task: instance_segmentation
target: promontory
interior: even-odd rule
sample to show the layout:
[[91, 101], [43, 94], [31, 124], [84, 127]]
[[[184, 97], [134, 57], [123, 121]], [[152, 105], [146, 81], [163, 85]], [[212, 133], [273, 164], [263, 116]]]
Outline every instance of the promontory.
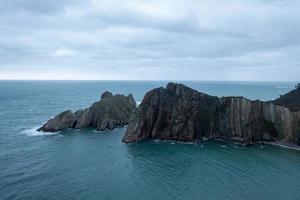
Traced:
[[132, 95], [125, 96], [118, 94], [114, 95], [109, 92], [103, 93], [100, 101], [94, 103], [91, 107], [73, 112], [69, 110], [62, 113], [51, 119], [40, 128], [39, 131], [52, 132], [63, 130], [69, 128], [82, 128], [93, 127], [100, 131], [108, 129], [111, 130], [128, 124], [126, 132], [122, 140], [125, 143], [134, 143], [148, 139], [175, 140], [189, 142], [195, 142], [207, 140], [227, 140], [236, 142], [243, 145], [253, 144], [259, 142], [279, 142], [286, 145], [300, 146], [300, 86], [288, 93], [273, 101], [264, 102], [257, 100], [253, 101], [243, 97], [218, 97], [209, 95], [195, 90], [184, 85], [170, 82], [165, 88], [163, 87], [156, 88], [146, 93], [140, 105], [136, 109], [136, 103]]
[[[122, 141], [126, 143], [133, 143], [148, 139], [175, 140], [190, 142], [214, 139], [218, 139], [235, 141], [245, 145], [263, 141], [279, 141], [287, 144], [300, 145], [300, 114], [299, 107], [294, 105], [299, 103], [299, 99], [290, 97], [296, 97], [300, 92], [298, 87], [287, 96], [283, 96], [273, 102], [252, 101], [243, 97], [218, 97], [205, 94], [192, 89], [182, 84], [168, 83], [166, 88], [161, 87], [152, 90], [147, 93], [132, 119], [129, 122], [128, 128]], [[294, 100], [286, 104], [283, 98], [288, 98]]]

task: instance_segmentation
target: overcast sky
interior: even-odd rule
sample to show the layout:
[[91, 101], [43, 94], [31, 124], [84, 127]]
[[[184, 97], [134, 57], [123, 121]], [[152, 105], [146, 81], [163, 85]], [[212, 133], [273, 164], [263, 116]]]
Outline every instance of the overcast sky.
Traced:
[[0, 0], [0, 79], [99, 79], [160, 80], [233, 80], [300, 81], [300, 0], [127, 0], [15, 0]]

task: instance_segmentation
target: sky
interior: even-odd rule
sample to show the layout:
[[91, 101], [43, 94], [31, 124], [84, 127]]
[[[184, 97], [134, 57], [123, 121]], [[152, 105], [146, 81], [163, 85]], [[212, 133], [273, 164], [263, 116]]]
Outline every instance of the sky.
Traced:
[[300, 81], [300, 0], [118, 0], [0, 0], [0, 79], [69, 80], [199, 80], [230, 81]]

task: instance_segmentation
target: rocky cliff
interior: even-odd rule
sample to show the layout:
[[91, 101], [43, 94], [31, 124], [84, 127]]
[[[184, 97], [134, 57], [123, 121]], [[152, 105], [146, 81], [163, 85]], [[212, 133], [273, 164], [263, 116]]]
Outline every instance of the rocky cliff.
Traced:
[[127, 96], [121, 95], [119, 94], [113, 95], [109, 92], [104, 92], [101, 97], [101, 100], [95, 103], [89, 108], [83, 110], [79, 110], [74, 113], [69, 110], [61, 113], [52, 119], [48, 120], [38, 131], [50, 132], [54, 132], [62, 130], [69, 128], [76, 128], [76, 129], [89, 127], [93, 127], [101, 131], [108, 129], [112, 130], [117, 127], [121, 127], [127, 124], [131, 114], [136, 111], [136, 103], [131, 94]]
[[281, 97], [273, 101], [273, 103], [287, 107], [291, 110], [294, 111], [300, 111], [300, 84], [298, 84], [295, 89], [291, 91], [286, 94], [279, 96]]
[[220, 98], [202, 93], [187, 87], [181, 84], [169, 83], [166, 88], [159, 88], [151, 90], [147, 93], [135, 114], [131, 119], [129, 123], [128, 128], [122, 141], [126, 143], [136, 142], [150, 138], [168, 140], [179, 140], [192, 142], [196, 140], [211, 139], [224, 139], [233, 140], [246, 145], [260, 141], [272, 141], [279, 140], [287, 143], [300, 144], [300, 112], [292, 111], [288, 108], [271, 102], [252, 101], [242, 97], [226, 97]]

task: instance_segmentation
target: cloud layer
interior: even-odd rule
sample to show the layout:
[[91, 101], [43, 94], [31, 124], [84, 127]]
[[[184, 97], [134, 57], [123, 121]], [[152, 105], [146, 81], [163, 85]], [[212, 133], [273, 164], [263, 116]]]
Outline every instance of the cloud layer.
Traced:
[[132, 0], [128, 1], [114, 0], [62, 0], [58, 1], [46, 0], [41, 1], [33, 0], [1, 0], [0, 5], [2, 13], [0, 17], [0, 79], [108, 79], [159, 80], [163, 79], [174, 80], [243, 80], [296, 81], [300, 79], [300, 14], [298, 10], [300, 2], [296, 0], [248, 0]]

